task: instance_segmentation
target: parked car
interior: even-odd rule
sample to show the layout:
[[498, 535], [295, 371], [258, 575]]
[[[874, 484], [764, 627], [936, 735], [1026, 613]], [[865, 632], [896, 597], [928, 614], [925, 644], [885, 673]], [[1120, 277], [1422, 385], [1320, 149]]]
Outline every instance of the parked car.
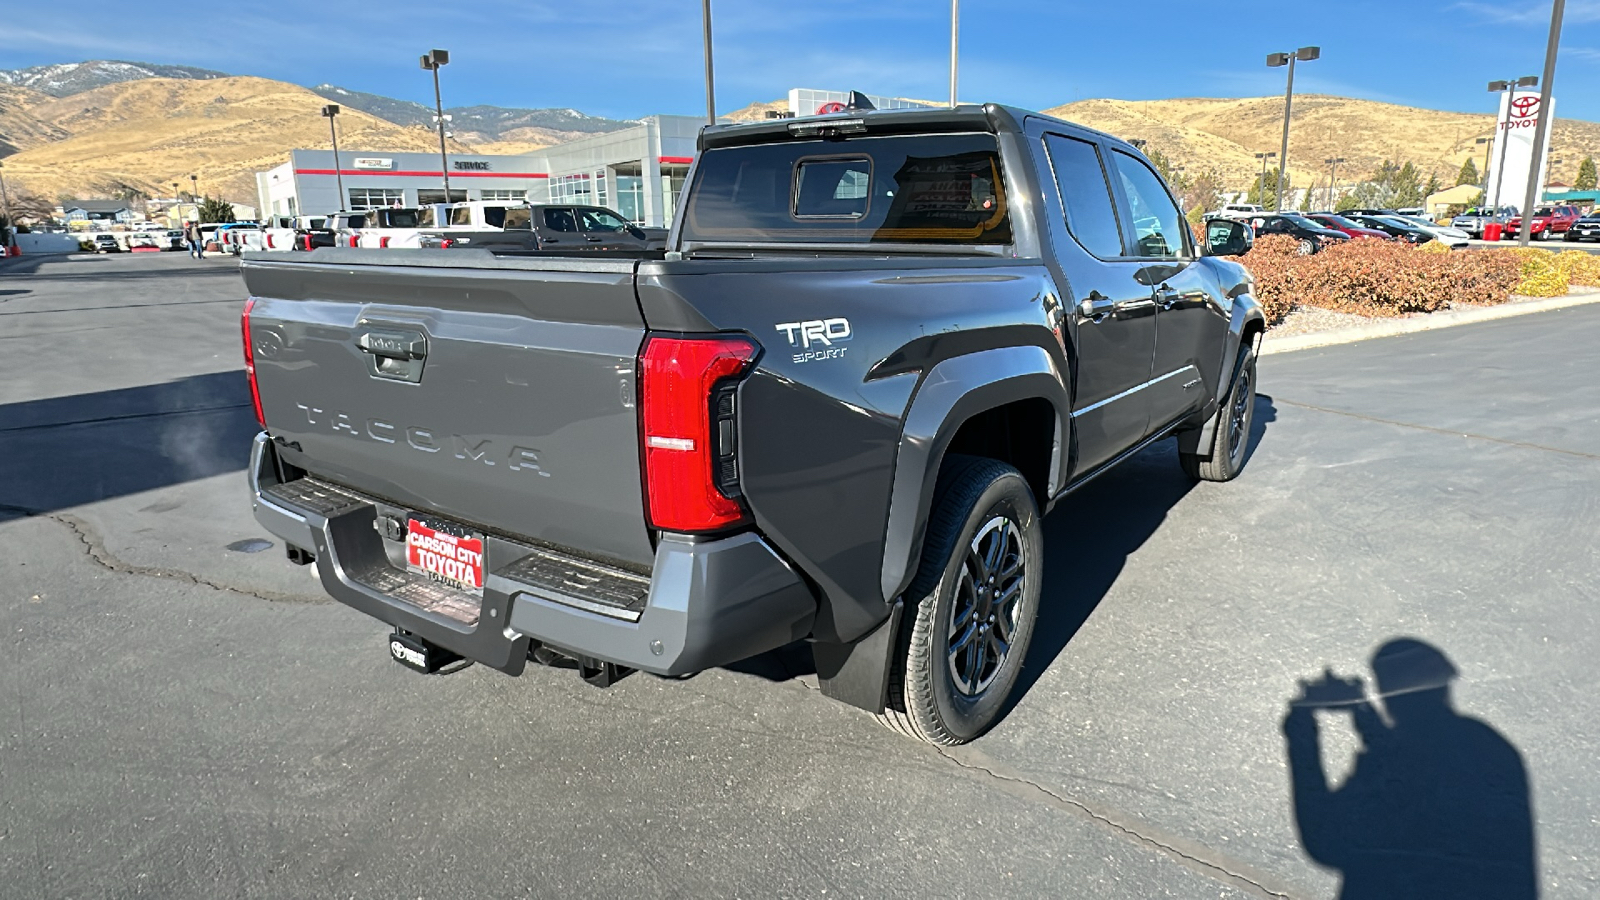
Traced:
[[424, 233], [421, 246], [436, 248], [482, 248], [508, 250], [579, 252], [655, 250], [665, 248], [667, 229], [639, 227], [612, 210], [596, 206], [550, 205], [532, 205], [508, 208], [505, 212], [503, 230], [450, 230]]
[[[1533, 240], [1545, 240], [1555, 234], [1564, 234], [1582, 217], [1578, 208], [1573, 206], [1552, 206], [1550, 207], [1537, 207], [1531, 220], [1530, 235]], [[1506, 223], [1506, 229], [1501, 236], [1501, 240], [1518, 239], [1522, 225], [1522, 216], [1515, 216]]]
[[1451, 249], [1463, 248], [1469, 245], [1470, 237], [1466, 231], [1450, 226], [1440, 225], [1425, 218], [1406, 215], [1393, 217], [1408, 223], [1414, 224], [1428, 233], [1435, 239]]
[[[245, 370], [259, 421], [248, 472], [254, 515], [338, 600], [388, 624], [382, 643], [395, 662], [425, 673], [464, 657], [515, 676], [531, 660], [567, 664], [602, 686], [635, 668], [669, 677], [693, 673], [809, 638], [822, 694], [870, 710], [898, 732], [942, 745], [968, 742], [1008, 709], [1033, 632], [1047, 556], [1040, 519], [1053, 502], [1168, 435], [1189, 477], [1228, 482], [1249, 458], [1263, 317], [1247, 270], [1229, 258], [1250, 248], [1248, 223], [1213, 220], [1198, 246], [1169, 188], [1136, 147], [1102, 133], [1008, 106], [962, 107], [875, 111], [704, 127], [667, 250], [592, 255], [578, 216], [552, 254], [426, 253], [336, 248], [243, 261]], [[318, 653], [318, 635], [304, 634], [295, 652]]]
[[1296, 213], [1266, 213], [1253, 216], [1249, 220], [1257, 236], [1280, 234], [1297, 239], [1299, 254], [1306, 255], [1316, 253], [1327, 244], [1346, 241], [1349, 235]]
[[1575, 242], [1591, 240], [1600, 241], [1600, 210], [1591, 212], [1573, 223], [1564, 236], [1565, 241]]
[[1363, 226], [1344, 217], [1333, 213], [1319, 212], [1306, 215], [1308, 219], [1324, 227], [1338, 231], [1353, 239], [1362, 237], [1386, 240], [1394, 240], [1393, 236], [1386, 232], [1378, 229]]
[[127, 239], [127, 249], [131, 252], [160, 252], [162, 248], [162, 242], [150, 233], [140, 232], [129, 235]]
[[1220, 209], [1207, 214], [1207, 218], [1247, 219], [1267, 212], [1261, 205], [1257, 204], [1236, 203], [1223, 205]]
[[180, 229], [170, 229], [165, 231], [163, 236], [165, 243], [163, 250], [186, 250], [187, 248], [184, 238], [184, 232]]
[[1482, 238], [1485, 224], [1493, 222], [1503, 225], [1519, 212], [1516, 206], [1502, 206], [1497, 208], [1493, 207], [1473, 207], [1458, 215], [1452, 219], [1451, 225], [1465, 232], [1473, 238]]
[[1415, 223], [1386, 215], [1373, 215], [1351, 211], [1345, 211], [1342, 216], [1362, 226], [1382, 231], [1399, 240], [1414, 244], [1424, 244], [1434, 239], [1433, 235]]
[[95, 234], [91, 240], [93, 251], [98, 254], [103, 253], [121, 253], [123, 248], [113, 234]]

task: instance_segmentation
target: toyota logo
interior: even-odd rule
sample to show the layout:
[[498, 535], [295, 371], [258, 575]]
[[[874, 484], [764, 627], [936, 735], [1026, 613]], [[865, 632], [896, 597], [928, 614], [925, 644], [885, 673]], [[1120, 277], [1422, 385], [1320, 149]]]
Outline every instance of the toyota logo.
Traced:
[[1540, 97], [1532, 96], [1524, 96], [1511, 99], [1510, 117], [1516, 119], [1525, 119], [1535, 115], [1540, 101]]

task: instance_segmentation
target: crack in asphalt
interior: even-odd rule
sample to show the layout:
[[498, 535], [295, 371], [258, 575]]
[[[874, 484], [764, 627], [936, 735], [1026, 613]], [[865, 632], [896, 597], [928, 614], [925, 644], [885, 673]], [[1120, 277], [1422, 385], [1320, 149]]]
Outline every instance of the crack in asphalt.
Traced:
[[1527, 442], [1395, 420], [1289, 400], [1274, 396], [1273, 402], [1315, 411], [1348, 417], [1364, 421], [1414, 429], [1444, 435], [1485, 441], [1525, 449], [1529, 449], [1565, 455], [1591, 460], [1600, 460], [1600, 455], [1581, 451], [1553, 447]]
[[60, 513], [40, 516], [69, 528], [82, 544], [89, 559], [106, 570], [121, 574], [176, 580], [271, 602], [318, 604], [331, 601], [314, 596], [250, 590], [211, 580], [183, 570], [131, 564], [120, 559], [107, 550], [102, 540], [88, 523], [69, 514]]
[[1121, 823], [1082, 802], [1058, 793], [1039, 783], [1022, 777], [1000, 773], [987, 766], [962, 759], [941, 746], [931, 745], [939, 755], [962, 769], [981, 773], [997, 780], [1030, 788], [1047, 798], [1049, 802], [1076, 810], [1113, 831], [1142, 845], [1178, 859], [1226, 883], [1278, 900], [1294, 900], [1293, 895], [1274, 890], [1220, 863], [1199, 857]]

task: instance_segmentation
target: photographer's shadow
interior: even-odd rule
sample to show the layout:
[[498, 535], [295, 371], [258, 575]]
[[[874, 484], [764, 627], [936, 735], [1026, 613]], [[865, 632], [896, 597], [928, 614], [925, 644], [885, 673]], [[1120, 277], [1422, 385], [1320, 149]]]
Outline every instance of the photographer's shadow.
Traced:
[[[1492, 726], [1453, 709], [1449, 684], [1459, 673], [1440, 650], [1418, 639], [1388, 640], [1372, 657], [1378, 695], [1369, 698], [1361, 678], [1341, 679], [1328, 672], [1315, 683], [1303, 683], [1283, 722], [1296, 822], [1304, 848], [1314, 861], [1343, 874], [1341, 900], [1388, 898], [1487, 898], [1523, 900], [1538, 897], [1536, 849], [1527, 771], [1519, 751]], [[1362, 745], [1348, 779], [1336, 789], [1330, 786], [1323, 763], [1316, 710], [1349, 713]]]

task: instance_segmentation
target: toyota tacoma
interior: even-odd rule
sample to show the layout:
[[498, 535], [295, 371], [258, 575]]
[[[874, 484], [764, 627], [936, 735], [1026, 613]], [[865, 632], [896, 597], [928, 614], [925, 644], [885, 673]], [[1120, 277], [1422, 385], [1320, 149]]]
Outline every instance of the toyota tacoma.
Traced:
[[871, 111], [706, 128], [665, 249], [583, 253], [336, 249], [245, 257], [244, 360], [259, 420], [248, 477], [255, 515], [336, 599], [390, 625], [389, 653], [422, 672], [475, 662], [515, 675], [531, 660], [570, 666], [601, 685], [633, 669], [670, 677], [728, 664], [801, 640], [810, 642], [822, 691], [924, 741], [958, 744], [985, 732], [1006, 707], [1033, 635], [1046, 559], [1040, 519], [1062, 497], [1154, 442], [1176, 435], [1179, 464], [1195, 479], [1230, 481], [1247, 459], [1263, 319], [1239, 256], [1253, 240], [1247, 223], [1215, 220], [1197, 240], [1156, 169], [1129, 143], [1042, 115], [992, 104], [941, 109]]

